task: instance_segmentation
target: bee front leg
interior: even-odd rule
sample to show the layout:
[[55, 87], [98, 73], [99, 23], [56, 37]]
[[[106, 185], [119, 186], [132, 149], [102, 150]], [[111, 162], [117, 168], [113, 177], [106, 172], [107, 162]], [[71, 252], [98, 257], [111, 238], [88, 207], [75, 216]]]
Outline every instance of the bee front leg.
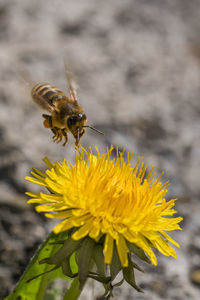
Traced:
[[80, 132], [78, 129], [78, 133], [75, 137], [74, 135], [75, 139], [75, 147], [79, 147], [79, 143], [81, 138], [85, 132], [85, 129], [84, 129]]
[[79, 134], [79, 130], [77, 134], [78, 135], [74, 135], [75, 141], [75, 148], [78, 147], [79, 149], [79, 139], [80, 141]]
[[86, 130], [84, 128], [79, 134], [79, 141], [83, 135], [84, 134]]
[[75, 141], [75, 148], [79, 148], [79, 140], [77, 138]]

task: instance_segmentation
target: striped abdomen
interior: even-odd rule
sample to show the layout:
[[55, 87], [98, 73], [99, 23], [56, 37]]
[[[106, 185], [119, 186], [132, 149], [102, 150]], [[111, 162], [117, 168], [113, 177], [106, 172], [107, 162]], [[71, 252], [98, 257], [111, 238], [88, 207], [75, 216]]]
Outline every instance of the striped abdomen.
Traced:
[[31, 95], [34, 101], [43, 108], [49, 110], [51, 110], [51, 107], [54, 106], [54, 103], [59, 100], [64, 99], [68, 99], [64, 92], [63, 92], [59, 89], [49, 84], [43, 84], [39, 83], [32, 88]]

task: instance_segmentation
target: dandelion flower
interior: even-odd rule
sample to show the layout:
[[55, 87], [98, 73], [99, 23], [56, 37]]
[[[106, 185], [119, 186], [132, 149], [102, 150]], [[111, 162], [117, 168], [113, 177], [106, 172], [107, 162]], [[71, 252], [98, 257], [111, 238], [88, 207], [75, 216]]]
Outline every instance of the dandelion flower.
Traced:
[[171, 217], [176, 213], [174, 206], [176, 199], [166, 200], [165, 196], [167, 192], [168, 182], [164, 183], [160, 182], [162, 174], [155, 180], [156, 174], [153, 167], [147, 173], [147, 167], [142, 163], [140, 157], [132, 168], [130, 161], [133, 156], [128, 153], [126, 159], [124, 153], [116, 150], [116, 158], [112, 158], [113, 146], [104, 154], [100, 154], [96, 147], [97, 155], [94, 155], [91, 148], [87, 151], [83, 148], [76, 152], [76, 160], [74, 165], [64, 159], [61, 163], [55, 162], [53, 165], [47, 158], [43, 159], [50, 169], [43, 173], [35, 168], [31, 173], [33, 177], [26, 177], [27, 180], [47, 188], [48, 193], [27, 193], [31, 198], [27, 203], [40, 203], [36, 208], [37, 212], [45, 212], [45, 217], [52, 218], [64, 219], [54, 227], [54, 233], [59, 233], [74, 228], [71, 238], [76, 241], [87, 237], [96, 243], [103, 240], [103, 252], [104, 262], [109, 265], [112, 261], [117, 252], [121, 268], [127, 269], [130, 264], [130, 252], [134, 252], [133, 248], [140, 249], [146, 253], [152, 263], [157, 266], [157, 260], [152, 248], [156, 248], [160, 252], [166, 256], [171, 256], [176, 258], [176, 253], [169, 243], [179, 247], [178, 243], [171, 238], [165, 231], [180, 230], [179, 222], [183, 219], [180, 217]]

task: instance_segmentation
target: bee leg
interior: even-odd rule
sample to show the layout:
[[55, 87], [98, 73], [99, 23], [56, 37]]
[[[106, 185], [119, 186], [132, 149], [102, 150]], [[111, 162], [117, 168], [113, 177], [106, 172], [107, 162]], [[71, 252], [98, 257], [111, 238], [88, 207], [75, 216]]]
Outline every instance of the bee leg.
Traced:
[[54, 134], [53, 138], [54, 142], [58, 143], [61, 142], [63, 136], [62, 132], [59, 128], [55, 127], [52, 129], [52, 131]]
[[62, 129], [62, 134], [65, 140], [63, 144], [64, 147], [68, 141], [68, 136], [65, 130], [65, 128]]
[[75, 148], [78, 147], [79, 149], [79, 140], [76, 139], [75, 144]]
[[57, 141], [56, 142], [58, 143], [62, 141], [62, 139], [63, 135], [61, 130], [59, 128], [58, 133]]
[[78, 147], [79, 147], [79, 142], [80, 138], [79, 134], [79, 130], [78, 129], [77, 135], [74, 135], [75, 141], [75, 148]]
[[54, 133], [53, 140], [55, 143], [57, 141], [60, 135], [59, 134], [59, 129], [55, 127], [50, 129], [52, 130], [51, 131]]
[[48, 115], [44, 114], [42, 115], [44, 119], [45, 117], [45, 119], [43, 123], [45, 128], [52, 128], [52, 117]]
[[79, 130], [77, 136], [75, 136], [75, 147], [79, 147], [79, 143], [81, 138], [85, 132], [85, 129], [84, 129], [80, 132]]
[[82, 132], [79, 133], [79, 139], [81, 139], [81, 138], [85, 132], [87, 130], [83, 129]]
[[79, 135], [75, 137], [75, 148], [78, 147], [79, 149], [79, 145], [80, 139]]

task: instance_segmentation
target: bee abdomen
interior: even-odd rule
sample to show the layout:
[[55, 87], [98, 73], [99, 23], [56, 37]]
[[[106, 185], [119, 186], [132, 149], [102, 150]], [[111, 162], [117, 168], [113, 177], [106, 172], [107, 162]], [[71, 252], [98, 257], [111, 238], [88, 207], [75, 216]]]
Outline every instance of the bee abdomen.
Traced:
[[31, 93], [32, 97], [38, 102], [41, 100], [46, 102], [50, 104], [51, 105], [53, 105], [55, 101], [62, 99], [66, 99], [66, 95], [59, 89], [55, 87], [48, 84], [44, 84], [38, 83], [40, 84], [35, 85], [32, 90]]

